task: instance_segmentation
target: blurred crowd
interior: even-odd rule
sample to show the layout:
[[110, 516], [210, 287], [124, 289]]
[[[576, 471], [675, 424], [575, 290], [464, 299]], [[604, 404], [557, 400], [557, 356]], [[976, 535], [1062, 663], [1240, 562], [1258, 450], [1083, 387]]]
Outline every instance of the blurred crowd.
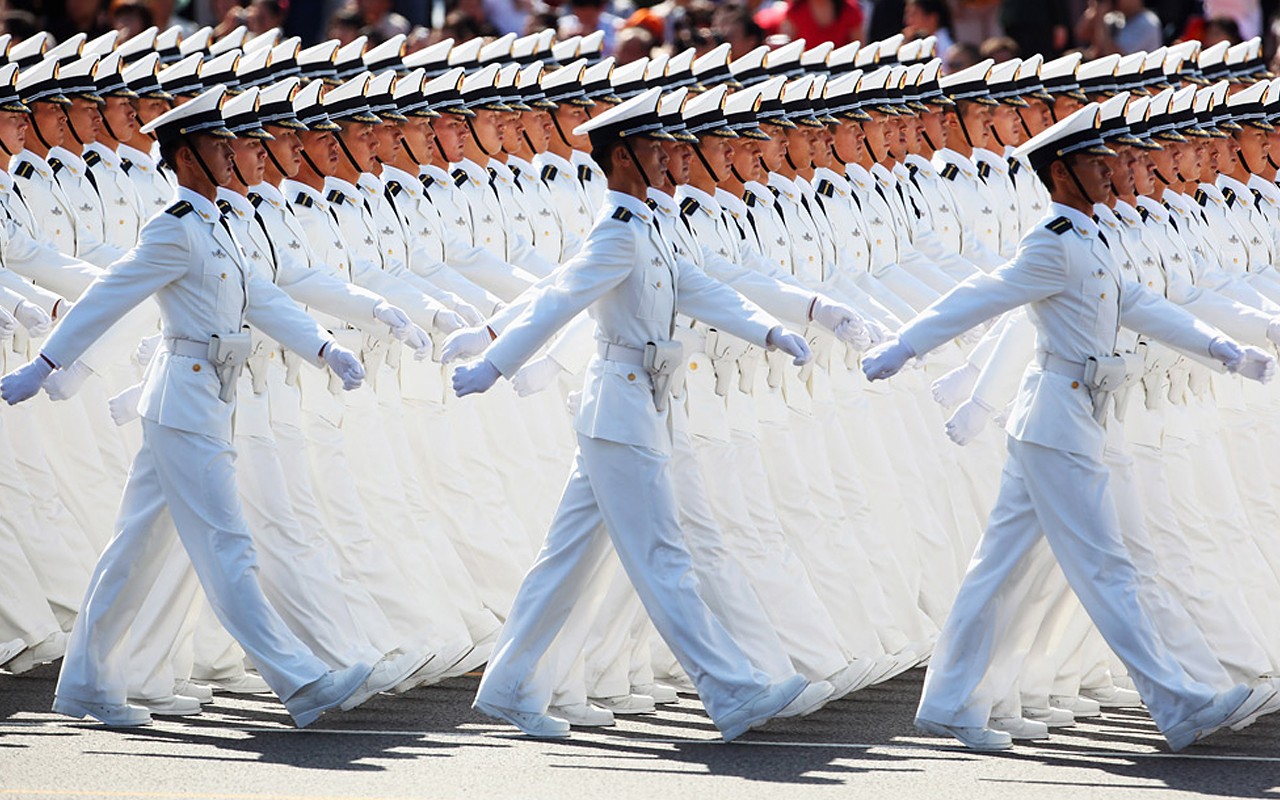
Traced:
[[762, 44], [775, 45], [801, 37], [810, 43], [882, 40], [899, 33], [907, 40], [934, 36], [946, 71], [956, 71], [988, 57], [998, 62], [1039, 53], [1049, 59], [1077, 49], [1090, 58], [1113, 53], [1125, 54], [1187, 39], [1200, 39], [1206, 47], [1223, 40], [1235, 43], [1262, 35], [1269, 59], [1274, 57], [1280, 32], [1280, 0], [0, 0], [0, 28], [16, 41], [44, 29], [59, 39], [81, 31], [93, 36], [115, 27], [125, 38], [150, 26], [213, 27], [215, 37], [242, 24], [255, 33], [278, 27], [310, 44], [330, 37], [345, 43], [364, 34], [373, 45], [396, 34], [406, 34], [410, 51], [446, 38], [462, 40], [555, 28], [561, 37], [604, 31], [604, 50], [622, 64], [656, 53], [693, 49], [700, 54], [725, 41], [732, 45], [734, 58]]

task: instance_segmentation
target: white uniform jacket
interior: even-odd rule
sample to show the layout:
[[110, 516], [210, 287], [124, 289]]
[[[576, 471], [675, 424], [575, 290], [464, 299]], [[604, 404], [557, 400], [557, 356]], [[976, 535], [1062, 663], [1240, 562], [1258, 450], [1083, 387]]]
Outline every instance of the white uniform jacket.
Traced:
[[[246, 321], [316, 365], [323, 366], [320, 350], [331, 339], [307, 314], [268, 280], [252, 277], [246, 258], [212, 202], [185, 188], [178, 189], [178, 202], [145, 224], [137, 246], [109, 268], [87, 290], [46, 341], [42, 351], [58, 365], [68, 366], [114, 323], [139, 303], [154, 294], [160, 309], [165, 340], [180, 339], [206, 343], [211, 336], [238, 333]], [[142, 417], [163, 426], [230, 441], [235, 403], [221, 401], [219, 377], [205, 358], [176, 355], [162, 347], [148, 367], [139, 408]]]
[[[596, 340], [615, 345], [639, 358], [648, 342], [671, 340], [676, 310], [763, 348], [775, 321], [728, 287], [712, 279], [687, 262], [676, 257], [653, 223], [653, 212], [639, 199], [612, 190], [606, 196], [606, 206], [579, 254], [565, 263], [554, 281], [539, 291], [520, 315], [492, 343], [485, 357], [505, 375], [511, 377], [553, 334], [586, 308], [597, 325]], [[596, 357], [588, 369], [575, 429], [580, 435], [667, 452], [671, 445], [664, 415], [655, 409], [650, 378], [639, 364]]]
[[[1125, 280], [1093, 220], [1077, 211], [1054, 202], [1048, 219], [1025, 237], [1014, 260], [993, 272], [968, 278], [898, 332], [902, 340], [922, 355], [986, 320], [1026, 303], [1037, 332], [1037, 351], [1082, 368], [1088, 358], [1113, 354], [1121, 324], [1180, 350], [1203, 357], [1219, 332], [1133, 281]], [[1072, 375], [1061, 369], [1047, 370], [1035, 364], [1028, 369], [1007, 426], [1008, 434], [1019, 441], [1100, 458], [1106, 433], [1094, 419], [1092, 401], [1080, 374]]]

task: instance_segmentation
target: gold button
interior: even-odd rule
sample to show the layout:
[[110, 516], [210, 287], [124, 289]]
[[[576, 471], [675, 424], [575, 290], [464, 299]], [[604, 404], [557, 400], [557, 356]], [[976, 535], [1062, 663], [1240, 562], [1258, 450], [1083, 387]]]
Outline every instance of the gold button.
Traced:
[[221, 273], [221, 279], [226, 279], [227, 277], [227, 273], [223, 272], [225, 273]]
[[628, 381], [634, 381], [636, 377], [634, 373], [629, 373], [627, 377]]
[[689, 365], [689, 369], [692, 371], [696, 371], [698, 367], [698, 366], [697, 362], [691, 362]]
[[1101, 298], [1104, 299], [1106, 298], [1106, 294], [1104, 291], [1101, 295]]
[[1154, 282], [1153, 281], [1149, 281], [1148, 284], [1148, 286], [1153, 286], [1154, 284]]
[[657, 288], [662, 288], [662, 281], [658, 281], [656, 285]]
[[192, 368], [193, 372], [197, 372], [201, 371], [201, 365], [197, 363], [198, 364], [194, 364]]
[[1077, 381], [1073, 381], [1072, 384], [1072, 388], [1074, 389], [1078, 389], [1079, 387], [1079, 382]]

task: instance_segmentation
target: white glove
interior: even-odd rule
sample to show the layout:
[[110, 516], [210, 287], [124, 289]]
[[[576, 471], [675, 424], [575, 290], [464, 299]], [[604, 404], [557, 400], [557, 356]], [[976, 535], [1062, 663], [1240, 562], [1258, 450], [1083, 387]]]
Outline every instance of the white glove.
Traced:
[[980, 374], [979, 369], [971, 363], [967, 362], [959, 367], [950, 371], [935, 381], [931, 386], [932, 395], [935, 401], [944, 408], [953, 408], [965, 400], [970, 394]]
[[455, 331], [447, 337], [442, 348], [442, 363], [447, 364], [459, 359], [473, 358], [482, 354], [493, 340], [489, 328], [485, 326], [478, 326]]
[[793, 357], [793, 365], [802, 366], [808, 363], [812, 358], [812, 352], [806, 340], [799, 335], [785, 331], [781, 326], [776, 326], [770, 330], [766, 339], [766, 344], [771, 348], [775, 348]]
[[80, 361], [75, 361], [68, 367], [57, 371], [48, 377], [43, 386], [44, 390], [53, 401], [63, 401], [72, 397], [81, 389], [88, 378], [94, 374], [92, 370]]
[[17, 330], [19, 324], [16, 318], [7, 311], [0, 309], [0, 341], [7, 341], [12, 339]]
[[452, 379], [452, 384], [457, 396], [462, 397], [475, 393], [483, 393], [493, 386], [501, 375], [498, 369], [487, 360], [482, 360], [473, 364], [460, 366], [455, 369]]
[[869, 335], [864, 330], [864, 324], [861, 316], [848, 307], [817, 294], [813, 302], [810, 316], [812, 320], [835, 334], [841, 341], [851, 343], [858, 349], [865, 349], [869, 344]]
[[445, 334], [450, 334], [466, 327], [466, 322], [463, 317], [453, 311], [444, 310], [437, 313], [434, 322], [434, 328]]
[[838, 326], [834, 332], [838, 340], [848, 344], [860, 353], [872, 346], [872, 334], [868, 328], [861, 319], [845, 321]]
[[904, 341], [895, 338], [880, 345], [868, 353], [862, 360], [862, 368], [865, 376], [871, 381], [889, 378], [901, 371], [910, 359], [916, 356], [915, 351]]
[[870, 338], [870, 347], [875, 347], [892, 337], [892, 332], [879, 322], [872, 319], [864, 319], [864, 325]]
[[468, 303], [460, 301], [455, 305], [453, 309], [458, 315], [462, 317], [466, 325], [471, 326], [475, 326], [484, 324], [486, 317], [475, 307]]
[[1266, 335], [1267, 339], [1274, 344], [1280, 345], [1280, 317], [1275, 317], [1270, 320], [1267, 328]]
[[962, 403], [946, 423], [945, 427], [947, 436], [957, 445], [964, 446], [985, 429], [992, 415], [992, 409], [983, 402], [975, 398], [970, 398]]
[[1241, 347], [1230, 340], [1218, 339], [1210, 347], [1210, 354], [1224, 364], [1229, 372], [1265, 384], [1275, 375], [1275, 359], [1260, 349], [1250, 346]]
[[143, 384], [139, 383], [127, 389], [108, 400], [108, 408], [114, 423], [118, 426], [122, 426], [139, 417], [138, 406], [142, 392]]
[[139, 342], [134, 355], [136, 360], [140, 366], [144, 368], [150, 363], [159, 347], [162, 337], [159, 333], [145, 337]]
[[46, 380], [53, 371], [53, 365], [42, 356], [37, 356], [34, 360], [0, 379], [0, 398], [12, 406], [26, 400], [37, 394]]
[[406, 313], [397, 307], [383, 301], [379, 301], [373, 309], [373, 318], [388, 325], [391, 334], [406, 346], [414, 351], [414, 359], [421, 361], [431, 356], [433, 345], [428, 334], [410, 320]]
[[512, 385], [519, 396], [524, 397], [539, 393], [551, 385], [559, 374], [564, 371], [560, 364], [549, 356], [543, 356], [525, 364], [512, 378]]
[[41, 337], [48, 333], [53, 325], [53, 320], [42, 308], [30, 302], [24, 301], [18, 305], [13, 314], [17, 321], [25, 327], [31, 337]]
[[326, 363], [336, 376], [342, 380], [344, 390], [351, 391], [360, 387], [365, 377], [365, 371], [357, 356], [352, 352], [340, 346], [334, 342], [330, 342], [329, 346], [325, 349], [323, 357]]
[[399, 308], [384, 301], [378, 301], [372, 310], [372, 314], [375, 319], [389, 326], [393, 334], [398, 329], [410, 326], [412, 322], [406, 313]]

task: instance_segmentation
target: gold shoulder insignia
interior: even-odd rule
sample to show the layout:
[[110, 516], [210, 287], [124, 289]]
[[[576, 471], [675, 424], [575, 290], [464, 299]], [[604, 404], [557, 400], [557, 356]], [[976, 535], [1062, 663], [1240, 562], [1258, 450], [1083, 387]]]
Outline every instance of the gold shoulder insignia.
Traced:
[[680, 205], [680, 210], [683, 216], [689, 216], [696, 212], [700, 207], [699, 203], [695, 198], [689, 197], [683, 200]]
[[545, 182], [549, 182], [554, 180], [558, 174], [558, 169], [554, 165], [548, 164], [542, 168], [540, 175], [541, 179]]
[[631, 211], [623, 207], [619, 206], [612, 215], [612, 218], [624, 222], [629, 222], [634, 216]]
[[1072, 222], [1066, 216], [1061, 216], [1048, 223], [1046, 227], [1057, 235], [1061, 235], [1073, 228]]
[[295, 203], [304, 207], [310, 207], [314, 206], [314, 200], [311, 196], [304, 192], [299, 192], [294, 201]]
[[188, 201], [183, 200], [176, 203], [166, 208], [165, 212], [180, 218], [186, 215], [194, 210], [192, 204]]
[[30, 162], [23, 161], [16, 169], [14, 174], [25, 179], [30, 179], [35, 172], [35, 166]]

